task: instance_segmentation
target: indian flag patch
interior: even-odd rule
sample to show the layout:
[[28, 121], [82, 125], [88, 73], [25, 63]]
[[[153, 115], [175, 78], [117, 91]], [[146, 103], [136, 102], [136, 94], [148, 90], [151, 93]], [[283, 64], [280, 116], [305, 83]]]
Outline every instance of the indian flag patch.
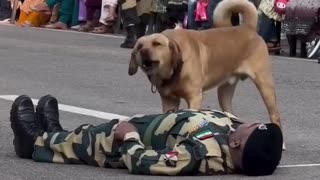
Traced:
[[212, 132], [209, 130], [206, 130], [202, 131], [194, 135], [197, 139], [202, 140], [204, 140], [210, 138], [214, 136]]

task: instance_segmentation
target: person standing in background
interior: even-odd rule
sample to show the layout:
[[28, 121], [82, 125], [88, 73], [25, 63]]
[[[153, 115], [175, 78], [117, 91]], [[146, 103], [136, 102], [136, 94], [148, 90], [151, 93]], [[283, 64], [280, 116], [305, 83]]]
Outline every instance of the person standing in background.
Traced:
[[1, 21], [5, 22], [9, 22], [9, 20], [11, 16], [12, 11], [10, 5], [10, 1], [6, 0], [0, 0], [0, 23]]
[[205, 21], [198, 22], [196, 21], [195, 12], [197, 8], [198, 0], [189, 0], [188, 3], [188, 29], [209, 29], [213, 27], [213, 21], [214, 21], [213, 17], [213, 13], [218, 3], [222, 1], [223, 0], [206, 0], [204, 1], [208, 1], [207, 14], [207, 20]]
[[45, 28], [54, 29], [67, 29], [69, 25], [70, 26], [73, 26], [78, 24], [79, 9], [79, 4], [78, 0], [45, 0], [47, 1], [30, 8], [34, 11], [41, 12], [50, 12], [55, 6], [55, 5], [59, 4], [61, 5], [59, 11], [59, 20], [55, 23], [44, 26]]
[[149, 25], [148, 27], [150, 32], [148, 33], [159, 33], [163, 31], [167, 28], [167, 8], [168, 0], [152, 0], [151, 13], [151, 15]]
[[319, 38], [320, 38], [320, 0], [307, 0], [309, 1], [301, 0], [292, 0], [288, 2], [285, 17], [283, 23], [283, 31], [287, 36], [290, 47], [290, 55], [294, 56], [296, 53], [296, 47], [297, 39], [299, 38], [301, 42], [301, 56], [309, 58], [317, 58], [315, 57], [320, 46]]
[[279, 28], [279, 26], [282, 20], [282, 16], [277, 12], [276, 12], [274, 7], [275, 1], [276, 0], [261, 0], [259, 5], [258, 8], [258, 19], [259, 17], [258, 23], [259, 31], [258, 29], [258, 34], [264, 39], [267, 44], [269, 50], [280, 50], [280, 34], [281, 28]]
[[146, 27], [149, 23], [149, 21], [151, 10], [151, 5], [152, 1], [150, 0], [139, 0], [141, 1], [133, 0], [120, 0], [119, 2], [121, 10], [121, 15], [123, 26], [125, 29], [126, 33], [126, 37], [124, 41], [120, 46], [122, 48], [128, 48], [130, 49], [134, 47], [136, 40], [146, 34]]
[[46, 24], [49, 20], [51, 16], [51, 12], [37, 12], [30, 9], [31, 6], [36, 6], [34, 5], [40, 4], [44, 2], [44, 0], [25, 0], [21, 6], [18, 8], [20, 8], [20, 12], [18, 21], [15, 23], [19, 26], [28, 27], [39, 27], [42, 25]]

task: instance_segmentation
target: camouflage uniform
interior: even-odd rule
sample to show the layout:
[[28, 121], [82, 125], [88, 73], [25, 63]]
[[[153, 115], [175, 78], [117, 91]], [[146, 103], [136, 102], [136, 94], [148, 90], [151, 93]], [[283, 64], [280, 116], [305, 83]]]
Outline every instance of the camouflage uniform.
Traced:
[[150, 115], [146, 115], [138, 117], [134, 117], [129, 120], [137, 129], [138, 133], [134, 132], [126, 134], [123, 143], [120, 145], [114, 141], [114, 130], [117, 126], [119, 120], [113, 120], [95, 127], [90, 125], [83, 125], [71, 132], [44, 133], [43, 136], [38, 137], [35, 143], [33, 157], [34, 161], [60, 163], [82, 163], [101, 167], [124, 168], [128, 168], [131, 173], [136, 174], [171, 175], [180, 175], [203, 174], [209, 175], [216, 174], [227, 174], [235, 172], [235, 168], [230, 155], [228, 144], [228, 135], [237, 128], [240, 123], [234, 115], [218, 111], [206, 110], [181, 110], [173, 113]]
[[121, 10], [121, 16], [123, 23], [124, 27], [127, 27], [131, 25], [135, 25], [140, 23], [140, 21], [143, 21], [143, 23], [147, 24], [149, 20], [145, 20], [144, 16], [146, 16], [149, 14], [150, 14], [151, 9], [151, 5], [152, 1], [150, 0], [120, 0], [119, 2]]

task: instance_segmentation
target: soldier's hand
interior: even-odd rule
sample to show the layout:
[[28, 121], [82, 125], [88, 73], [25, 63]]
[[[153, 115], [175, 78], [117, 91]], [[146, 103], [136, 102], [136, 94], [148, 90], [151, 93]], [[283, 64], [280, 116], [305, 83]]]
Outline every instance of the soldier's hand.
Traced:
[[120, 122], [118, 126], [115, 129], [114, 139], [118, 141], [123, 141], [124, 138], [127, 133], [133, 132], [137, 132], [137, 130], [131, 123], [124, 121], [122, 122]]

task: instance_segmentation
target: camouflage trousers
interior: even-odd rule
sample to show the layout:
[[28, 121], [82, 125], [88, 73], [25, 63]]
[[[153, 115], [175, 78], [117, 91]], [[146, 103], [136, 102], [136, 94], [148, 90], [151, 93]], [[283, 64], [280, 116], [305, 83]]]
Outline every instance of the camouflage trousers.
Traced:
[[[70, 164], [85, 164], [102, 167], [113, 168], [125, 168], [124, 164], [121, 157], [120, 148], [119, 144], [114, 141], [114, 129], [119, 122], [119, 120], [112, 120], [112, 121], [96, 126], [85, 124], [80, 126], [73, 131], [53, 132], [46, 132], [37, 138], [34, 147], [33, 160], [37, 162], [61, 163]], [[145, 131], [154, 118], [159, 115], [147, 115], [142, 118], [134, 117], [129, 121], [137, 128], [138, 133], [143, 136]]]
[[119, 2], [121, 10], [121, 16], [122, 22], [124, 27], [126, 27], [138, 24], [140, 23], [140, 20], [138, 16], [137, 8], [137, 4], [136, 0], [120, 0]]
[[86, 164], [94, 166], [105, 167], [112, 167], [116, 168], [121, 167], [125, 167], [121, 161], [121, 155], [119, 150], [119, 146], [114, 141], [114, 133], [113, 129], [115, 128], [119, 121], [117, 120], [112, 120], [111, 122], [102, 124], [98, 126], [86, 125], [88, 124], [82, 125], [73, 131], [69, 132], [55, 132], [49, 133], [45, 132], [42, 136], [38, 137], [34, 145], [33, 160], [39, 162], [61, 163], [78, 164]]

